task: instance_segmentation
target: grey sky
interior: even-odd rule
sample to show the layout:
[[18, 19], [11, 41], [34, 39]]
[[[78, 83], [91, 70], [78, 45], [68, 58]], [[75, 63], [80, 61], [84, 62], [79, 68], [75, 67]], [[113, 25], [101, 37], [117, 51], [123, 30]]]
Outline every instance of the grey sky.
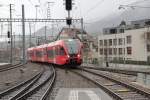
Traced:
[[[121, 4], [129, 4], [138, 0], [74, 0], [75, 5], [73, 7], [72, 15], [74, 18], [78, 18], [83, 17], [85, 21], [92, 21], [98, 19], [100, 19], [113, 13], [122, 12], [118, 10], [118, 6]], [[51, 1], [55, 2], [52, 6], [52, 11], [51, 9], [52, 17], [53, 18], [62, 18], [66, 17], [67, 14], [64, 7], [63, 3], [64, 1], [62, 0], [0, 0], [0, 4], [4, 5], [2, 6], [4, 7], [0, 7], [0, 17], [9, 17], [9, 6], [7, 6], [11, 3], [15, 4], [15, 6], [13, 7], [15, 10], [13, 13], [13, 17], [16, 17], [16, 15], [21, 15], [21, 4], [25, 4], [25, 8], [26, 14], [25, 14], [27, 18], [35, 18], [35, 9], [34, 5], [40, 5], [40, 8], [38, 8], [38, 16], [39, 18], [43, 18], [46, 17], [46, 10], [47, 6], [46, 3], [47, 1]], [[40, 3], [38, 2], [40, 1]]]
[[[118, 10], [119, 5], [125, 5], [130, 4], [136, 1], [143, 1], [141, 0], [73, 0], [73, 3], [76, 5], [73, 5], [73, 9], [71, 13], [71, 14], [73, 17], [74, 18], [84, 18], [84, 22], [93, 22], [102, 19], [107, 16], [114, 14], [119, 14], [123, 12], [125, 10]], [[0, 18], [4, 18], [2, 17], [8, 18], [9, 16], [9, 4], [11, 3], [15, 5], [12, 8], [14, 9], [13, 14], [13, 18], [22, 17], [18, 15], [21, 15], [21, 5], [24, 4], [25, 6], [25, 17], [28, 18], [35, 18], [36, 16], [35, 4], [36, 5], [40, 5], [40, 7], [38, 9], [38, 18], [46, 18], [47, 4], [48, 1], [52, 2], [56, 2], [55, 3], [51, 5], [51, 18], [65, 18], [67, 17], [67, 13], [64, 6], [64, 1], [66, 0], [0, 0], [0, 5], [2, 5], [0, 8]], [[13, 31], [17, 33], [21, 32], [21, 28], [15, 28], [17, 27], [13, 28]], [[40, 25], [44, 26], [44, 24], [41, 24], [36, 26], [36, 30], [32, 28], [32, 32], [35, 31], [41, 27]], [[4, 33], [6, 34], [8, 27], [7, 28], [5, 24], [4, 30], [6, 31]], [[26, 32], [27, 33], [29, 33], [29, 30], [27, 25]], [[19, 27], [20, 26], [17, 26], [22, 24], [20, 23], [17, 25], [15, 26]]]

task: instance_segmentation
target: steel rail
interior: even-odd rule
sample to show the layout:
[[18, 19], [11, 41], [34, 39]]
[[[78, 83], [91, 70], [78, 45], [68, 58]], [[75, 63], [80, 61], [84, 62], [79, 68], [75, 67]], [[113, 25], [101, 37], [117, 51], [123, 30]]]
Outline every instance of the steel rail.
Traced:
[[[43, 71], [41, 71], [29, 79], [25, 81], [24, 81], [19, 84], [8, 89], [1, 92], [0, 93], [0, 100], [2, 97], [3, 99], [5, 95], [6, 96], [7, 94], [7, 96], [11, 93], [15, 91], [16, 89], [20, 88], [25, 85], [28, 84], [30, 84], [36, 81], [41, 75]], [[26, 90], [21, 90], [24, 91]], [[26, 89], [26, 88], [25, 87], [25, 89]]]
[[[76, 71], [71, 71], [91, 81], [100, 87], [105, 91], [116, 99], [119, 100], [124, 100], [124, 97], [120, 95], [118, 91], [118, 93], [111, 89], [106, 85], [102, 83], [99, 82], [93, 78], [90, 78], [82, 73], [84, 71], [87, 73], [89, 73], [93, 75], [95, 75], [99, 77], [101, 77], [110, 81], [111, 82], [115, 82], [115, 84], [119, 84], [118, 85], [128, 89], [130, 90], [129, 92], [133, 91], [134, 92], [138, 95], [139, 95], [144, 98], [150, 98], [150, 93], [139, 88], [138, 88], [130, 83], [131, 82], [127, 82], [123, 80], [118, 79], [120, 78], [114, 78], [116, 77], [107, 74], [101, 73], [100, 72], [96, 73], [96, 72], [85, 69], [79, 69], [82, 70], [81, 73]], [[113, 89], [113, 84], [112, 87]], [[149, 99], [144, 99], [147, 100]]]
[[123, 70], [116, 69], [106, 68], [98, 68], [92, 67], [80, 66], [82, 68], [88, 69], [92, 69], [102, 71], [106, 71], [116, 73], [124, 74], [128, 75], [137, 76], [137, 72], [133, 71], [135, 72]]
[[55, 72], [53, 69], [52, 71], [54, 71], [54, 72], [52, 72], [46, 80], [45, 80], [40, 84], [36, 86], [29, 91], [22, 95], [20, 95], [20, 97], [15, 100], [25, 100], [33, 95], [41, 88], [50, 81], [49, 85], [50, 83], [50, 85], [46, 91], [41, 97], [40, 99], [44, 100], [47, 96], [49, 91], [50, 91], [50, 88], [51, 90], [55, 79]]
[[86, 76], [79, 73], [75, 71], [70, 71], [88, 80], [92, 82], [102, 89], [107, 93], [112, 96], [117, 100], [123, 100], [119, 95], [115, 93], [111, 90], [102, 84], [98, 82], [93, 79], [89, 78]]
[[18, 64], [12, 65], [10, 65], [4, 66], [0, 68], [0, 72], [8, 71], [9, 70], [17, 68], [21, 66], [23, 66], [23, 64], [19, 63]]
[[51, 91], [53, 86], [55, 82], [56, 76], [56, 72], [54, 68], [53, 69], [52, 67], [53, 73], [54, 71], [52, 80], [49, 84], [49, 86], [46, 91], [43, 95], [40, 100], [45, 100], [48, 96], [49, 92]]
[[150, 91], [146, 91], [134, 85], [128, 81], [126, 79], [126, 81], [122, 79], [122, 80], [111, 75], [102, 73], [97, 73], [86, 69], [82, 69], [82, 70], [87, 72], [98, 76], [103, 77], [114, 82], [118, 83], [123, 86], [130, 89], [131, 90], [136, 91], [138, 93], [142, 95], [144, 95], [149, 98], [150, 98]]
[[10, 100], [16, 100], [19, 96], [23, 94], [28, 90], [29, 90], [30, 87], [33, 86], [34, 83], [41, 77], [42, 73], [41, 73], [33, 80], [23, 89], [16, 94], [14, 96], [9, 99]]
[[129, 74], [133, 75], [137, 75], [137, 73], [139, 73], [150, 74], [150, 71], [146, 70], [145, 71], [143, 70], [134, 70], [120, 69], [111, 68], [101, 67], [92, 67], [88, 66], [90, 67], [86, 66], [79, 66], [82, 68], [95, 69], [97, 70], [108, 71], [120, 73], [122, 72], [123, 74], [127, 74], [131, 75]]

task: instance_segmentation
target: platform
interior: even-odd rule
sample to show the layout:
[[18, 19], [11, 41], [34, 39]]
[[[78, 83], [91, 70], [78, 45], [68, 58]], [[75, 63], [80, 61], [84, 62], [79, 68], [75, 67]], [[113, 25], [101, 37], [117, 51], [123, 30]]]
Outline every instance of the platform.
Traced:
[[9, 63], [0, 63], [0, 67], [1, 66], [11, 65]]
[[7, 67], [11, 65], [8, 63], [0, 63], [0, 69], [6, 68]]
[[59, 89], [58, 93], [55, 99], [56, 100], [113, 100], [109, 95], [104, 92], [102, 92], [104, 91], [98, 88], [62, 88], [60, 89]]

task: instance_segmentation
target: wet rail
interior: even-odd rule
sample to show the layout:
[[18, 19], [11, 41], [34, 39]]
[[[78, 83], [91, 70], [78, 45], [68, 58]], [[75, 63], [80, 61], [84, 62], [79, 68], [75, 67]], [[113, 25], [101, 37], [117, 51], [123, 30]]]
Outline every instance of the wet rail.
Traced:
[[36, 100], [44, 100], [47, 96], [53, 85], [55, 78], [55, 70], [52, 66], [50, 67], [45, 65], [41, 65], [42, 68], [43, 66], [43, 70], [28, 80], [23, 82], [18, 85], [11, 88], [0, 93], [0, 98], [1, 96], [0, 100], [21, 100], [32, 99], [38, 97], [38, 99]]
[[14, 100], [34, 100], [32, 99], [39, 100], [43, 100], [47, 98], [49, 93], [51, 90], [55, 81], [55, 78], [56, 76], [54, 67], [51, 66], [50, 68], [48, 67], [46, 68], [44, 72], [40, 78], [27, 92], [22, 95], [20, 95], [20, 97], [16, 99], [11, 99]]
[[23, 64], [19, 63], [12, 65], [10, 64], [2, 66], [0, 66], [0, 72], [2, 72], [13, 69], [17, 68], [21, 66], [23, 66]]
[[79, 67], [82, 68], [92, 70], [102, 72], [108, 73], [121, 78], [125, 78], [129, 80], [131, 82], [136, 82], [137, 80], [137, 76], [138, 78], [137, 73], [135, 73], [134, 74], [129, 72], [119, 71], [103, 70], [95, 68], [85, 67]]
[[85, 68], [98, 70], [107, 71], [118, 73], [126, 74], [131, 75], [137, 75], [137, 73], [150, 74], [150, 71], [149, 70], [145, 70], [139, 69], [141, 70], [135, 69], [134, 70], [128, 69], [119, 69], [106, 67], [102, 67], [94, 66], [96, 67], [86, 66], [80, 66], [81, 68]]
[[111, 95], [114, 99], [119, 100], [150, 100], [150, 92], [149, 90], [133, 84], [129, 81], [123, 78], [119, 77], [117, 77], [109, 73], [93, 70], [87, 69], [82, 68], [84, 69], [71, 70], [75, 73], [91, 81], [97, 85], [101, 88], [106, 92]]

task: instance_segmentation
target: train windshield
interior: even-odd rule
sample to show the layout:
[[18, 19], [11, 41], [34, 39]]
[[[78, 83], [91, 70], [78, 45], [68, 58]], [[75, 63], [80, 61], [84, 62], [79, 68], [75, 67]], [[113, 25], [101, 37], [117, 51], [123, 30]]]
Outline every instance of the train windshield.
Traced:
[[70, 54], [77, 54], [79, 49], [79, 45], [78, 40], [74, 39], [68, 39], [70, 40], [65, 40], [65, 43], [67, 47], [69, 55]]

